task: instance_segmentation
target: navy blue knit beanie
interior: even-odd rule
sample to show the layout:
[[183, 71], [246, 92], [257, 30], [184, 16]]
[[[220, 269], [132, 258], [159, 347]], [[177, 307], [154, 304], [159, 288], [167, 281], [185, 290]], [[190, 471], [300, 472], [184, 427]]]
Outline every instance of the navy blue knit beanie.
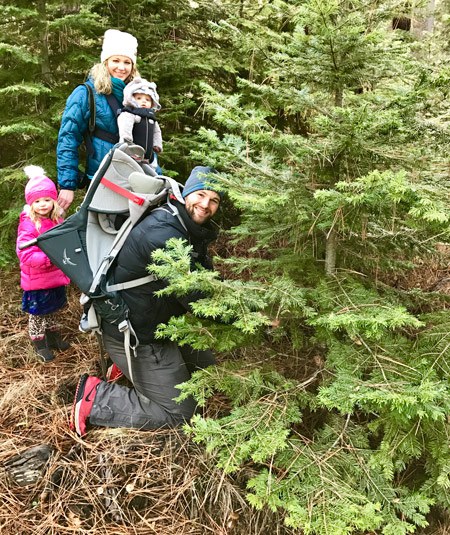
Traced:
[[191, 172], [184, 186], [182, 194], [183, 198], [195, 191], [202, 190], [208, 190], [215, 191], [221, 197], [223, 196], [223, 192], [215, 188], [216, 181], [210, 175], [216, 172], [213, 168], [209, 167], [201, 166], [195, 166]]

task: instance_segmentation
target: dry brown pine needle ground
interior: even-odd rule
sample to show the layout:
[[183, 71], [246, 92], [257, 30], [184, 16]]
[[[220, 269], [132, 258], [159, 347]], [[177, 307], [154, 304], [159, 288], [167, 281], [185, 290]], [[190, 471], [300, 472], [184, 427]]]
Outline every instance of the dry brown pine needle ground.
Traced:
[[[180, 430], [148, 432], [122, 429], [92, 429], [84, 441], [68, 430], [68, 419], [78, 376], [85, 372], [100, 373], [97, 339], [77, 331], [80, 314], [79, 293], [73, 286], [68, 289], [69, 304], [64, 313], [64, 336], [73, 344], [67, 352], [58, 353], [53, 363], [41, 364], [34, 356], [27, 334], [27, 316], [20, 311], [21, 294], [18, 271], [12, 273], [2, 272], [0, 279], [0, 298], [2, 305], [0, 334], [0, 467], [32, 447], [47, 444], [53, 452], [36, 483], [26, 486], [18, 486], [3, 467], [0, 471], [0, 531], [2, 535], [131, 534], [186, 535], [285, 535], [298, 533], [285, 528], [280, 517], [267, 511], [256, 512], [245, 502], [245, 469], [236, 480], [224, 475], [214, 468], [214, 463], [201, 448], [192, 444]], [[440, 282], [448, 293], [449, 272], [425, 270], [424, 274], [418, 273], [413, 286], [424, 277], [427, 288]], [[426, 531], [427, 535], [450, 535], [449, 523], [441, 519]], [[295, 363], [296, 370], [306, 365], [304, 361]]]
[[[133, 533], [166, 535], [199, 534], [235, 535], [285, 534], [293, 533], [285, 528], [280, 518], [266, 511], [254, 512], [245, 501], [245, 481], [222, 476], [202, 449], [192, 444], [180, 430], [147, 432], [122, 429], [91, 429], [84, 441], [68, 430], [68, 420], [77, 379], [84, 372], [100, 373], [97, 339], [78, 331], [80, 312], [78, 291], [71, 286], [68, 290], [69, 304], [63, 315], [64, 320], [63, 335], [73, 344], [69, 350], [57, 353], [54, 361], [43, 365], [34, 356], [27, 334], [27, 315], [20, 311], [21, 292], [18, 273], [2, 272], [0, 279], [0, 298], [3, 310], [0, 328], [0, 482], [0, 534], [5, 535], [59, 535], [79, 533], [118, 535]], [[36, 483], [19, 487], [4, 467], [17, 455], [42, 444], [48, 444], [53, 452]]]

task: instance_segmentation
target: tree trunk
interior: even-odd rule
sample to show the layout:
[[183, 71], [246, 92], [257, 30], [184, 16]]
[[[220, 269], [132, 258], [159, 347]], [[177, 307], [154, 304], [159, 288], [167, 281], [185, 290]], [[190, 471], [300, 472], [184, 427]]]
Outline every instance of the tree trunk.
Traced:
[[42, 25], [40, 31], [40, 47], [41, 69], [42, 77], [44, 82], [50, 82], [51, 78], [51, 71], [49, 57], [48, 29], [48, 25], [46, 8], [46, 4], [45, 0], [39, 0], [37, 3], [37, 9], [39, 14], [39, 18]]
[[[336, 269], [337, 248], [338, 238], [336, 230], [333, 228], [331, 228], [328, 233], [326, 238], [325, 261], [325, 273], [329, 276], [334, 274]], [[335, 91], [335, 106], [339, 107], [343, 107], [343, 90], [340, 88]], [[339, 161], [337, 160], [333, 165], [335, 171], [336, 181], [339, 177]]]
[[434, 27], [434, 18], [435, 4], [435, 0], [429, 0], [427, 8], [427, 18], [425, 22], [425, 30], [429, 32], [432, 32]]
[[329, 232], [326, 239], [325, 264], [325, 273], [329, 276], [334, 275], [336, 268], [336, 262], [337, 240], [337, 234], [333, 227]]

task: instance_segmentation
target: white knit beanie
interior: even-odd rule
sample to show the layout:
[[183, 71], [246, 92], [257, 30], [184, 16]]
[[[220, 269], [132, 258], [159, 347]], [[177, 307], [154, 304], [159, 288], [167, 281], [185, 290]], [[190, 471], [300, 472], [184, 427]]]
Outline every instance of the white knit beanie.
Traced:
[[113, 29], [108, 29], [104, 35], [101, 56], [101, 62], [103, 62], [113, 55], [124, 56], [129, 57], [134, 64], [136, 64], [137, 50], [138, 43], [135, 37], [128, 33]]

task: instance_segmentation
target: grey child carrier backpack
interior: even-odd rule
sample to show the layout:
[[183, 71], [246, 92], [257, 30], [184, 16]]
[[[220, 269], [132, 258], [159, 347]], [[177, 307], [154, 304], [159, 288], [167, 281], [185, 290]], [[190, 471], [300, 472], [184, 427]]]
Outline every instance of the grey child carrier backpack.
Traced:
[[80, 322], [80, 331], [100, 333], [102, 319], [117, 326], [124, 336], [124, 346], [128, 361], [129, 373], [132, 381], [132, 367], [131, 354], [139, 343], [128, 318], [128, 308], [120, 294], [120, 290], [138, 286], [157, 279], [153, 274], [123, 284], [109, 284], [109, 271], [131, 229], [151, 210], [163, 204], [169, 204], [174, 215], [183, 223], [175, 206], [170, 204], [170, 195], [174, 196], [179, 202], [184, 203], [178, 182], [168, 177], [156, 174], [152, 167], [145, 162], [143, 148], [135, 145], [122, 144], [114, 146], [105, 157], [93, 178], [78, 210], [61, 224], [42, 234], [32, 241], [22, 245], [22, 249], [35, 244], [49, 257], [53, 264], [60, 268], [83, 293], [79, 300], [85, 309]]

